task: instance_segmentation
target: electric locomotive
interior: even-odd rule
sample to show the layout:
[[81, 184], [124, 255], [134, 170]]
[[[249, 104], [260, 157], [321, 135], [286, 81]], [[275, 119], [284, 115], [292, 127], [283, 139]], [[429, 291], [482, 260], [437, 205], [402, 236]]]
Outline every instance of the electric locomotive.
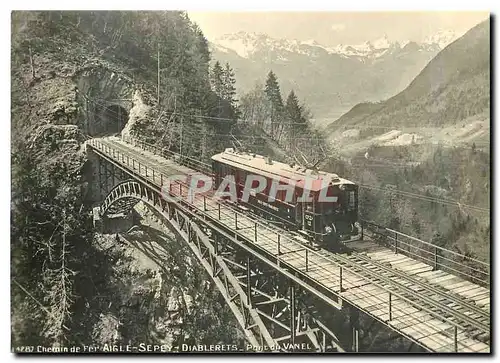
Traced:
[[[212, 166], [215, 185], [218, 189], [227, 176], [233, 177], [237, 196], [237, 203], [286, 227], [297, 231], [306, 236], [308, 240], [324, 246], [336, 246], [338, 242], [352, 239], [359, 235], [360, 229], [358, 221], [358, 185], [335, 174], [308, 169], [298, 165], [290, 165], [272, 160], [268, 157], [237, 151], [232, 148], [228, 148], [223, 152], [212, 156]], [[252, 174], [266, 179], [265, 188], [260, 192], [253, 192], [247, 195], [247, 200], [243, 197], [246, 180]], [[292, 196], [287, 198], [286, 190], [278, 190], [273, 198], [269, 198], [273, 181], [282, 185], [287, 184], [291, 186]]]

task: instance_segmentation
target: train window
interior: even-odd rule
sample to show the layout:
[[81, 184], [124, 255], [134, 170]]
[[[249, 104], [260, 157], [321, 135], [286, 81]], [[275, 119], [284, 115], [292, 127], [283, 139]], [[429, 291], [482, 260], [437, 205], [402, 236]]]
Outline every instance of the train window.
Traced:
[[284, 190], [278, 190], [276, 193], [276, 199], [281, 201], [285, 201], [286, 193], [286, 191]]
[[271, 178], [265, 178], [266, 180], [266, 186], [262, 193], [266, 194], [264, 195], [269, 195], [271, 186], [273, 181], [273, 179]]
[[239, 184], [244, 185], [245, 185], [246, 180], [247, 176], [247, 173], [245, 171], [241, 170], [239, 170]]

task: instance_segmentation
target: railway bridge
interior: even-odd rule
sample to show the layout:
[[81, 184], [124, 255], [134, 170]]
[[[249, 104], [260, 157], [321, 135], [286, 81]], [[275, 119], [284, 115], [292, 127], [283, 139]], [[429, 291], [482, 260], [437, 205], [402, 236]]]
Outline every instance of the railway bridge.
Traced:
[[94, 209], [94, 220], [105, 220], [107, 215], [129, 211], [140, 200], [161, 215], [165, 225], [187, 244], [218, 288], [245, 333], [250, 349], [269, 351], [297, 351], [338, 352], [367, 350], [369, 343], [365, 342], [373, 326], [384, 326], [392, 339], [401, 338], [408, 343], [404, 348], [413, 351], [448, 352], [490, 352], [490, 310], [489, 265], [476, 261], [480, 268], [465, 263], [468, 258], [394, 231], [386, 229], [381, 237], [377, 237], [377, 228], [365, 229], [365, 240], [357, 242], [352, 253], [344, 254], [310, 248], [293, 233], [255, 216], [240, 208], [218, 200], [209, 194], [191, 196], [186, 183], [172, 180], [164, 191], [165, 180], [173, 175], [211, 172], [205, 164], [136, 140], [123, 140], [116, 137], [86, 140], [87, 151], [94, 155], [97, 165], [96, 182], [103, 197], [99, 206]]

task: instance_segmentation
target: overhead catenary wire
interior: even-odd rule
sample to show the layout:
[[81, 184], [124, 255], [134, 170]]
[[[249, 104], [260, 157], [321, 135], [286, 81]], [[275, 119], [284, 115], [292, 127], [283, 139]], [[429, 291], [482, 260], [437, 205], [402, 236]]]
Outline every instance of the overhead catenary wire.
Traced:
[[[390, 193], [394, 193], [409, 198], [429, 202], [433, 202], [439, 204], [461, 208], [467, 209], [479, 212], [489, 213], [491, 209], [467, 204], [454, 200], [449, 199], [437, 198], [425, 195], [412, 192], [403, 191], [398, 189], [392, 188], [383, 188], [379, 186], [361, 183], [355, 180], [351, 180], [360, 186], [360, 188], [368, 189]], [[209, 164], [204, 164], [209, 167]]]
[[[164, 115], [174, 115], [201, 119], [222, 121], [234, 123], [242, 122], [250, 124], [256, 124], [261, 120], [253, 119], [237, 119], [225, 117], [215, 116], [209, 116], [190, 113], [181, 112], [175, 111], [164, 111]], [[416, 145], [428, 144], [441, 145], [449, 145], [455, 143], [445, 142], [435, 142], [437, 143], [427, 142], [424, 143], [420, 142], [415, 142]], [[474, 143], [478, 146], [483, 145], [489, 145], [490, 143], [486, 141], [465, 141], [462, 143]], [[298, 122], [283, 122], [279, 125], [300, 125], [304, 126], [308, 123]], [[90, 101], [101, 106], [106, 107], [110, 105], [103, 104], [96, 101]], [[398, 131], [408, 130], [409, 132], [410, 129], [406, 127], [402, 128], [397, 128]], [[368, 126], [365, 128], [391, 128], [382, 126], [380, 127], [375, 127]], [[110, 109], [111, 114], [112, 113], [119, 114], [111, 110]], [[353, 128], [364, 128], [356, 126]], [[293, 139], [299, 139], [298, 137]], [[396, 126], [392, 128], [393, 130]]]
[[[324, 140], [319, 136], [310, 136], [308, 137], [294, 137], [294, 140], [314, 140], [322, 142]], [[252, 140], [257, 138], [266, 136], [271, 137], [268, 135], [261, 135], [255, 134], [257, 135], [238, 135], [239, 140], [240, 139], [252, 139]], [[429, 142], [417, 142], [419, 143], [415, 143], [415, 145], [434, 145], [438, 147], [443, 145], [442, 144]], [[231, 134], [227, 133], [210, 133], [211, 136], [214, 136], [231, 137]], [[189, 130], [185, 132], [189, 134]], [[477, 142], [476, 145], [478, 145]], [[277, 140], [272, 140], [275, 141]]]
[[415, 193], [402, 191], [403, 190], [395, 189], [383, 188], [371, 185], [363, 184], [353, 180], [361, 188], [368, 189], [390, 193], [398, 194], [408, 198], [416, 199], [418, 200], [451, 206], [467, 209], [473, 210], [479, 212], [489, 213], [490, 209], [466, 204], [457, 201], [437, 198]]
[[[490, 209], [464, 204], [457, 201], [435, 198], [420, 194], [391, 189], [391, 190], [379, 188], [375, 186], [366, 185], [358, 183], [362, 188], [396, 193], [406, 197], [438, 203], [446, 205], [452, 205], [460, 208], [464, 208], [481, 212], [490, 212]], [[240, 120], [236, 121], [232, 118], [228, 118], [212, 116], [206, 116], [198, 114], [194, 114], [172, 111], [164, 111], [165, 114], [180, 116], [181, 120], [185, 117], [190, 117], [200, 119], [221, 120], [234, 122], [245, 121], [247, 120]], [[196, 132], [188, 129], [184, 130], [185, 127], [181, 127], [181, 139], [187, 135], [190, 136], [197, 136]], [[235, 136], [230, 133], [211, 133], [211, 136], [224, 136], [229, 139]], [[309, 141], [314, 140], [321, 141], [320, 137], [310, 136], [312, 137], [306, 137], [294, 138], [297, 140], [307, 140]], [[254, 139], [260, 135], [238, 135], [238, 138]], [[107, 108], [108, 105], [95, 101], [90, 101]], [[384, 165], [374, 164], [373, 167], [385, 167]], [[282, 123], [285, 124], [299, 124], [304, 125], [304, 123]], [[403, 165], [394, 165], [397, 167], [406, 167]], [[118, 115], [116, 111], [110, 110], [113, 114], [113, 112]]]

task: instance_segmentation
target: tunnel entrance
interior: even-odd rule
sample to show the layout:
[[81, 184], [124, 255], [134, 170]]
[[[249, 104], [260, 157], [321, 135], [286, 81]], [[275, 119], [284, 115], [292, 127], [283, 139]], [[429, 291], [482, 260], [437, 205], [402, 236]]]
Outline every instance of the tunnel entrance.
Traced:
[[129, 115], [126, 109], [119, 105], [114, 104], [106, 107], [102, 112], [100, 116], [99, 130], [97, 132], [100, 136], [119, 133], [122, 131], [128, 120]]

